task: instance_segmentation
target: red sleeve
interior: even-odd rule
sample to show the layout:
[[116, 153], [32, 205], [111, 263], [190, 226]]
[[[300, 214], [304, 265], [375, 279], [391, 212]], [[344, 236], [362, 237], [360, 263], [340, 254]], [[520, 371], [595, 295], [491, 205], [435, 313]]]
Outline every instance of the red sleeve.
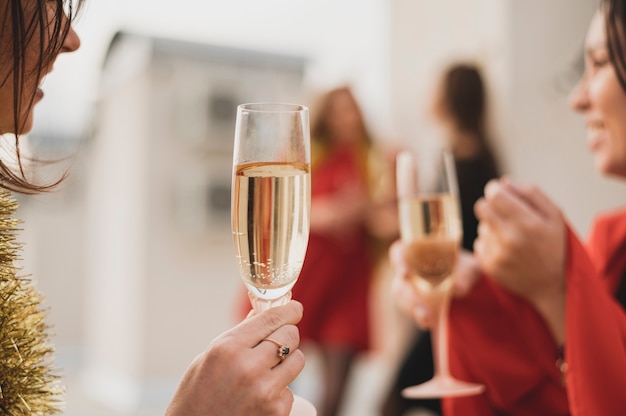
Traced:
[[[613, 415], [624, 414], [626, 406], [626, 317], [622, 308], [614, 299], [601, 278], [606, 265], [609, 261], [601, 261], [602, 254], [605, 259], [612, 257], [611, 253], [619, 240], [610, 238], [608, 232], [615, 233], [616, 227], [604, 227], [606, 232], [593, 231], [589, 242], [595, 261], [595, 265], [574, 234], [568, 230], [567, 286], [565, 359], [568, 365], [567, 376], [567, 388], [572, 415], [579, 416]], [[626, 256], [623, 250], [617, 250], [622, 257]], [[623, 229], [622, 237], [626, 234]]]
[[601, 215], [595, 221], [589, 235], [586, 247], [592, 262], [596, 266], [601, 278], [611, 293], [615, 293], [626, 269], [626, 212], [622, 211], [617, 211], [610, 213]]
[[626, 401], [626, 314], [611, 294], [622, 277], [626, 266], [626, 214], [600, 218], [591, 234], [587, 251], [571, 230], [567, 231], [566, 291], [566, 339], [565, 356], [568, 366], [566, 376], [567, 395], [561, 384], [560, 374], [555, 365], [556, 344], [543, 320], [529, 303], [505, 290], [484, 276], [467, 298], [453, 300], [450, 314], [450, 365], [452, 373], [460, 379], [486, 384], [486, 393], [480, 396], [444, 400], [444, 408], [447, 416], [472, 416], [501, 414], [532, 415], [542, 414], [583, 416], [616, 415], [624, 414]]
[[504, 289], [489, 279], [483, 277], [468, 296], [453, 301], [450, 312], [450, 367], [453, 375], [463, 380], [483, 383], [487, 389], [483, 395], [463, 398], [445, 399], [443, 404], [446, 416], [480, 416], [500, 414], [530, 415], [569, 415], [565, 390], [562, 385], [560, 373], [555, 364], [557, 346], [547, 326], [542, 318], [528, 302]]

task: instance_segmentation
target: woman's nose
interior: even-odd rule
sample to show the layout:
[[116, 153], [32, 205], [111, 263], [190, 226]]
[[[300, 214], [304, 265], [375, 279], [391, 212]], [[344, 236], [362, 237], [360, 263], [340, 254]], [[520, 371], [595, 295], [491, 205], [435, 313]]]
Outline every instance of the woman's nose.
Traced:
[[77, 50], [80, 46], [80, 39], [78, 35], [71, 26], [64, 40], [63, 45], [61, 52], [64, 53], [73, 52]]
[[569, 95], [568, 101], [571, 108], [576, 111], [581, 112], [588, 108], [589, 104], [589, 100], [586, 82], [584, 75], [572, 90]]

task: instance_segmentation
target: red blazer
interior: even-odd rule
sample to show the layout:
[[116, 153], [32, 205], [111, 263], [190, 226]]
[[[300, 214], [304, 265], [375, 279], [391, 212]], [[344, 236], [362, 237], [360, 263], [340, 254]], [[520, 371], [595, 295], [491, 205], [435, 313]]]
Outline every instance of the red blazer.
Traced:
[[626, 314], [612, 296], [626, 268], [626, 211], [600, 217], [595, 223], [588, 242], [588, 249], [584, 248], [571, 229], [567, 229], [566, 291], [566, 340], [565, 357], [568, 367], [566, 374], [566, 388], [562, 383], [561, 374], [556, 365], [558, 347], [543, 319], [528, 302], [502, 288], [484, 276], [467, 297], [453, 300], [450, 313], [450, 365], [453, 375], [465, 380], [480, 382], [486, 385], [486, 392], [479, 396], [443, 400], [445, 416], [536, 415], [610, 416], [626, 415]]

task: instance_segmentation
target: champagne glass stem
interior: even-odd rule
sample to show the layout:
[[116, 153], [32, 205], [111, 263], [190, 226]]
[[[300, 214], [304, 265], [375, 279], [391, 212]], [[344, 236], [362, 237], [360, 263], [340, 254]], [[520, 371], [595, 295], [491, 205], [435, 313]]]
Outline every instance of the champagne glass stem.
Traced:
[[481, 394], [485, 390], [483, 385], [464, 381], [456, 379], [450, 374], [448, 350], [448, 317], [450, 302], [451, 290], [451, 286], [437, 288], [442, 291], [438, 293], [436, 299], [432, 301], [432, 306], [438, 308], [431, 330], [431, 340], [433, 348], [434, 374], [431, 380], [425, 382], [418, 385], [405, 388], [402, 392], [404, 397], [415, 399], [420, 398], [428, 398], [462, 396]]
[[435, 315], [435, 321], [431, 327], [431, 340], [434, 357], [434, 377], [446, 379], [450, 377], [448, 350], [448, 329], [447, 327], [451, 292], [451, 288], [444, 288], [439, 304], [437, 312]]
[[292, 297], [292, 293], [291, 290], [282, 296], [278, 298], [274, 299], [263, 299], [256, 296], [252, 293], [248, 291], [248, 295], [253, 308], [256, 313], [260, 313], [273, 307], [280, 306], [284, 305], [290, 301]]

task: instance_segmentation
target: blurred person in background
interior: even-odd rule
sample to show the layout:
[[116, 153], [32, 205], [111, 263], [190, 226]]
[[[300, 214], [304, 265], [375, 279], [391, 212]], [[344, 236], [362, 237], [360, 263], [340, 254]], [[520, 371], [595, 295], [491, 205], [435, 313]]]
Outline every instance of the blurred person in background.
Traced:
[[368, 131], [361, 109], [351, 89], [347, 87], [339, 87], [324, 94], [319, 101], [311, 106], [312, 116], [311, 130], [312, 146], [312, 198], [310, 239], [301, 275], [293, 290], [293, 297], [303, 303], [306, 312], [299, 326], [303, 348], [314, 347], [322, 361], [321, 403], [318, 407], [320, 416], [335, 416], [339, 414], [350, 373], [359, 354], [371, 349], [370, 291], [379, 255], [386, 252], [388, 242], [395, 238], [397, 228], [393, 195], [393, 185], [388, 182], [391, 176], [386, 158], [377, 147]]
[[[293, 401], [293, 396], [288, 387], [304, 367], [304, 356], [298, 348], [299, 336], [296, 326], [302, 315], [302, 306], [297, 302], [290, 303], [250, 317], [235, 327], [219, 336], [193, 361], [185, 373], [166, 413], [170, 416], [218, 415], [288, 415]], [[3, 0], [0, 5], [0, 139], [4, 141], [15, 140], [16, 152], [13, 158], [0, 160], [0, 187], [7, 194], [2, 196], [13, 200], [8, 191], [30, 194], [51, 190], [62, 181], [63, 177], [51, 183], [34, 183], [20, 151], [20, 139], [32, 129], [34, 107], [43, 97], [42, 80], [52, 69], [58, 54], [76, 51], [81, 43], [71, 25], [76, 12], [83, 3], [79, 0]], [[22, 397], [16, 402], [19, 409], [10, 407], [8, 400], [13, 395], [13, 385], [9, 385], [3, 373], [0, 400], [0, 409], [3, 414], [31, 414], [32, 404], [27, 403], [30, 397]], [[278, 346], [268, 337], [290, 347], [289, 353], [282, 357], [277, 353]], [[14, 340], [1, 339], [2, 348], [18, 349]], [[1, 301], [3, 310], [18, 300], [15, 296]], [[29, 359], [21, 361], [19, 368], [26, 367], [32, 360], [23, 349], [22, 354]], [[5, 255], [11, 243], [2, 240], [0, 250]], [[45, 387], [41, 393], [55, 403], [55, 397]], [[0, 373], [10, 367], [15, 364], [4, 362], [0, 364]], [[44, 325], [25, 329], [36, 332], [48, 327]], [[27, 379], [19, 379], [20, 385], [40, 381]], [[32, 410], [34, 414], [58, 413], [47, 408], [45, 412]], [[33, 372], [42, 363], [35, 362]]]
[[[516, 183], [508, 178], [490, 182], [485, 189], [485, 197], [476, 203], [475, 211], [480, 221], [478, 237], [474, 245], [475, 257], [460, 262], [456, 280], [457, 295], [450, 312], [450, 362], [452, 374], [462, 379], [486, 385], [485, 395], [445, 399], [443, 404], [446, 416], [533, 415], [620, 415], [626, 408], [626, 313], [626, 212], [621, 208], [599, 214], [591, 229], [586, 244], [582, 244], [557, 205], [535, 186]], [[626, 0], [603, 0], [589, 27], [584, 50], [585, 72], [570, 96], [571, 107], [584, 116], [587, 127], [587, 145], [593, 154], [596, 168], [606, 176], [626, 181]], [[394, 286], [400, 304], [411, 313], [425, 307], [415, 292], [411, 292], [402, 244], [396, 244], [391, 251], [398, 273]], [[422, 324], [428, 325], [428, 311], [424, 311]]]
[[[472, 252], [474, 241], [477, 237], [478, 220], [474, 214], [473, 207], [476, 201], [483, 196], [483, 190], [488, 181], [498, 177], [498, 166], [490, 145], [491, 135], [488, 131], [488, 114], [487, 91], [481, 70], [475, 65], [467, 63], [456, 63], [447, 67], [442, 73], [431, 98], [430, 115], [446, 145], [453, 153], [458, 180], [463, 228], [462, 249]], [[418, 330], [414, 340], [400, 366], [389, 392], [383, 402], [382, 416], [400, 416], [412, 409], [425, 408], [437, 414], [441, 412], [439, 400], [418, 400], [402, 398], [401, 392], [404, 388], [424, 382], [433, 377], [433, 359], [430, 335], [429, 331]]]

